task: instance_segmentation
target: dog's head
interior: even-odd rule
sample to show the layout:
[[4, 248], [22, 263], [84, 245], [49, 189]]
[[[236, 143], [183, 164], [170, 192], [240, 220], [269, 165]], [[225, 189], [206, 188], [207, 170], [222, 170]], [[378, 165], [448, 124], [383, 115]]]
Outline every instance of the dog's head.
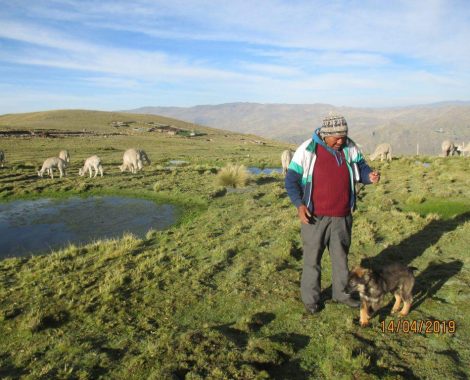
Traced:
[[371, 277], [371, 270], [360, 267], [357, 267], [350, 271], [348, 277], [348, 281], [345, 291], [349, 293], [356, 291], [360, 293], [363, 293]]

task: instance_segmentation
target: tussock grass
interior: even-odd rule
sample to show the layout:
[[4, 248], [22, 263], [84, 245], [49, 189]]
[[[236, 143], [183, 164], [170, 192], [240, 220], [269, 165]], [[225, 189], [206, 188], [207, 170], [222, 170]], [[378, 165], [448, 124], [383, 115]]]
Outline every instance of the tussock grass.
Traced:
[[246, 186], [250, 177], [249, 173], [244, 165], [239, 165], [229, 164], [222, 168], [219, 172], [217, 176], [217, 184], [221, 186], [230, 186], [234, 188], [238, 188]]

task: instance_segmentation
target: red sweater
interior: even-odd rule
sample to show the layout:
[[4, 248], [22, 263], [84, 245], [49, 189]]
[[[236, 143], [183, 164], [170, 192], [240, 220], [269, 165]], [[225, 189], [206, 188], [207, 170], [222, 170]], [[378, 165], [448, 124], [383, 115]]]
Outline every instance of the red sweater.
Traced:
[[316, 154], [317, 156], [313, 172], [313, 184], [312, 198], [314, 209], [314, 214], [320, 216], [329, 216], [340, 217], [350, 215], [350, 194], [351, 190], [349, 170], [348, 170], [343, 151], [338, 151], [341, 155], [341, 164], [339, 167], [336, 158], [321, 145], [317, 145]]

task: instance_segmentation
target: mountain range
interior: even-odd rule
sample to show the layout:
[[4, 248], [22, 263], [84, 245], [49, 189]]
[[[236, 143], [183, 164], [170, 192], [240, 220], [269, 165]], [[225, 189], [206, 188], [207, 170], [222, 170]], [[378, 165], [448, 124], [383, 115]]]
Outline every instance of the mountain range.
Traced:
[[349, 136], [360, 145], [365, 152], [371, 153], [379, 143], [387, 142], [391, 144], [394, 154], [417, 154], [436, 155], [440, 153], [441, 142], [447, 139], [459, 144], [463, 142], [470, 144], [470, 102], [455, 101], [403, 107], [369, 108], [339, 107], [327, 104], [287, 104], [231, 103], [215, 105], [201, 105], [190, 107], [143, 107], [122, 112], [159, 115], [178, 119], [188, 122], [236, 132], [253, 134], [267, 138], [297, 144], [309, 138], [315, 129], [321, 125], [322, 119], [331, 112], [343, 115], [347, 120], [349, 127]]

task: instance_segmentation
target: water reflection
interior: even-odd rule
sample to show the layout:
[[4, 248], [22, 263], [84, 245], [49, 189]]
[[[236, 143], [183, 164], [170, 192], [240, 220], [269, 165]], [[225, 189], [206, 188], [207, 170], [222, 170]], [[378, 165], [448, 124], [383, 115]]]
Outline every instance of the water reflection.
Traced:
[[261, 174], [265, 174], [267, 175], [275, 173], [282, 173], [282, 168], [266, 168], [262, 169], [257, 167], [249, 167], [248, 170], [251, 174], [257, 175]]
[[415, 164], [420, 165], [422, 165], [423, 167], [427, 167], [426, 168], [431, 166], [431, 163], [427, 162], [415, 161]]
[[63, 247], [70, 243], [79, 244], [87, 243], [98, 239], [119, 237], [125, 232], [130, 232], [140, 237], [144, 236], [149, 229], [161, 230], [168, 227], [176, 221], [176, 211], [174, 205], [158, 204], [148, 200], [122, 197], [100, 196], [86, 198], [80, 198], [76, 197], [59, 200], [48, 199], [16, 201], [0, 205], [0, 258], [28, 255], [34, 253], [39, 253]]

